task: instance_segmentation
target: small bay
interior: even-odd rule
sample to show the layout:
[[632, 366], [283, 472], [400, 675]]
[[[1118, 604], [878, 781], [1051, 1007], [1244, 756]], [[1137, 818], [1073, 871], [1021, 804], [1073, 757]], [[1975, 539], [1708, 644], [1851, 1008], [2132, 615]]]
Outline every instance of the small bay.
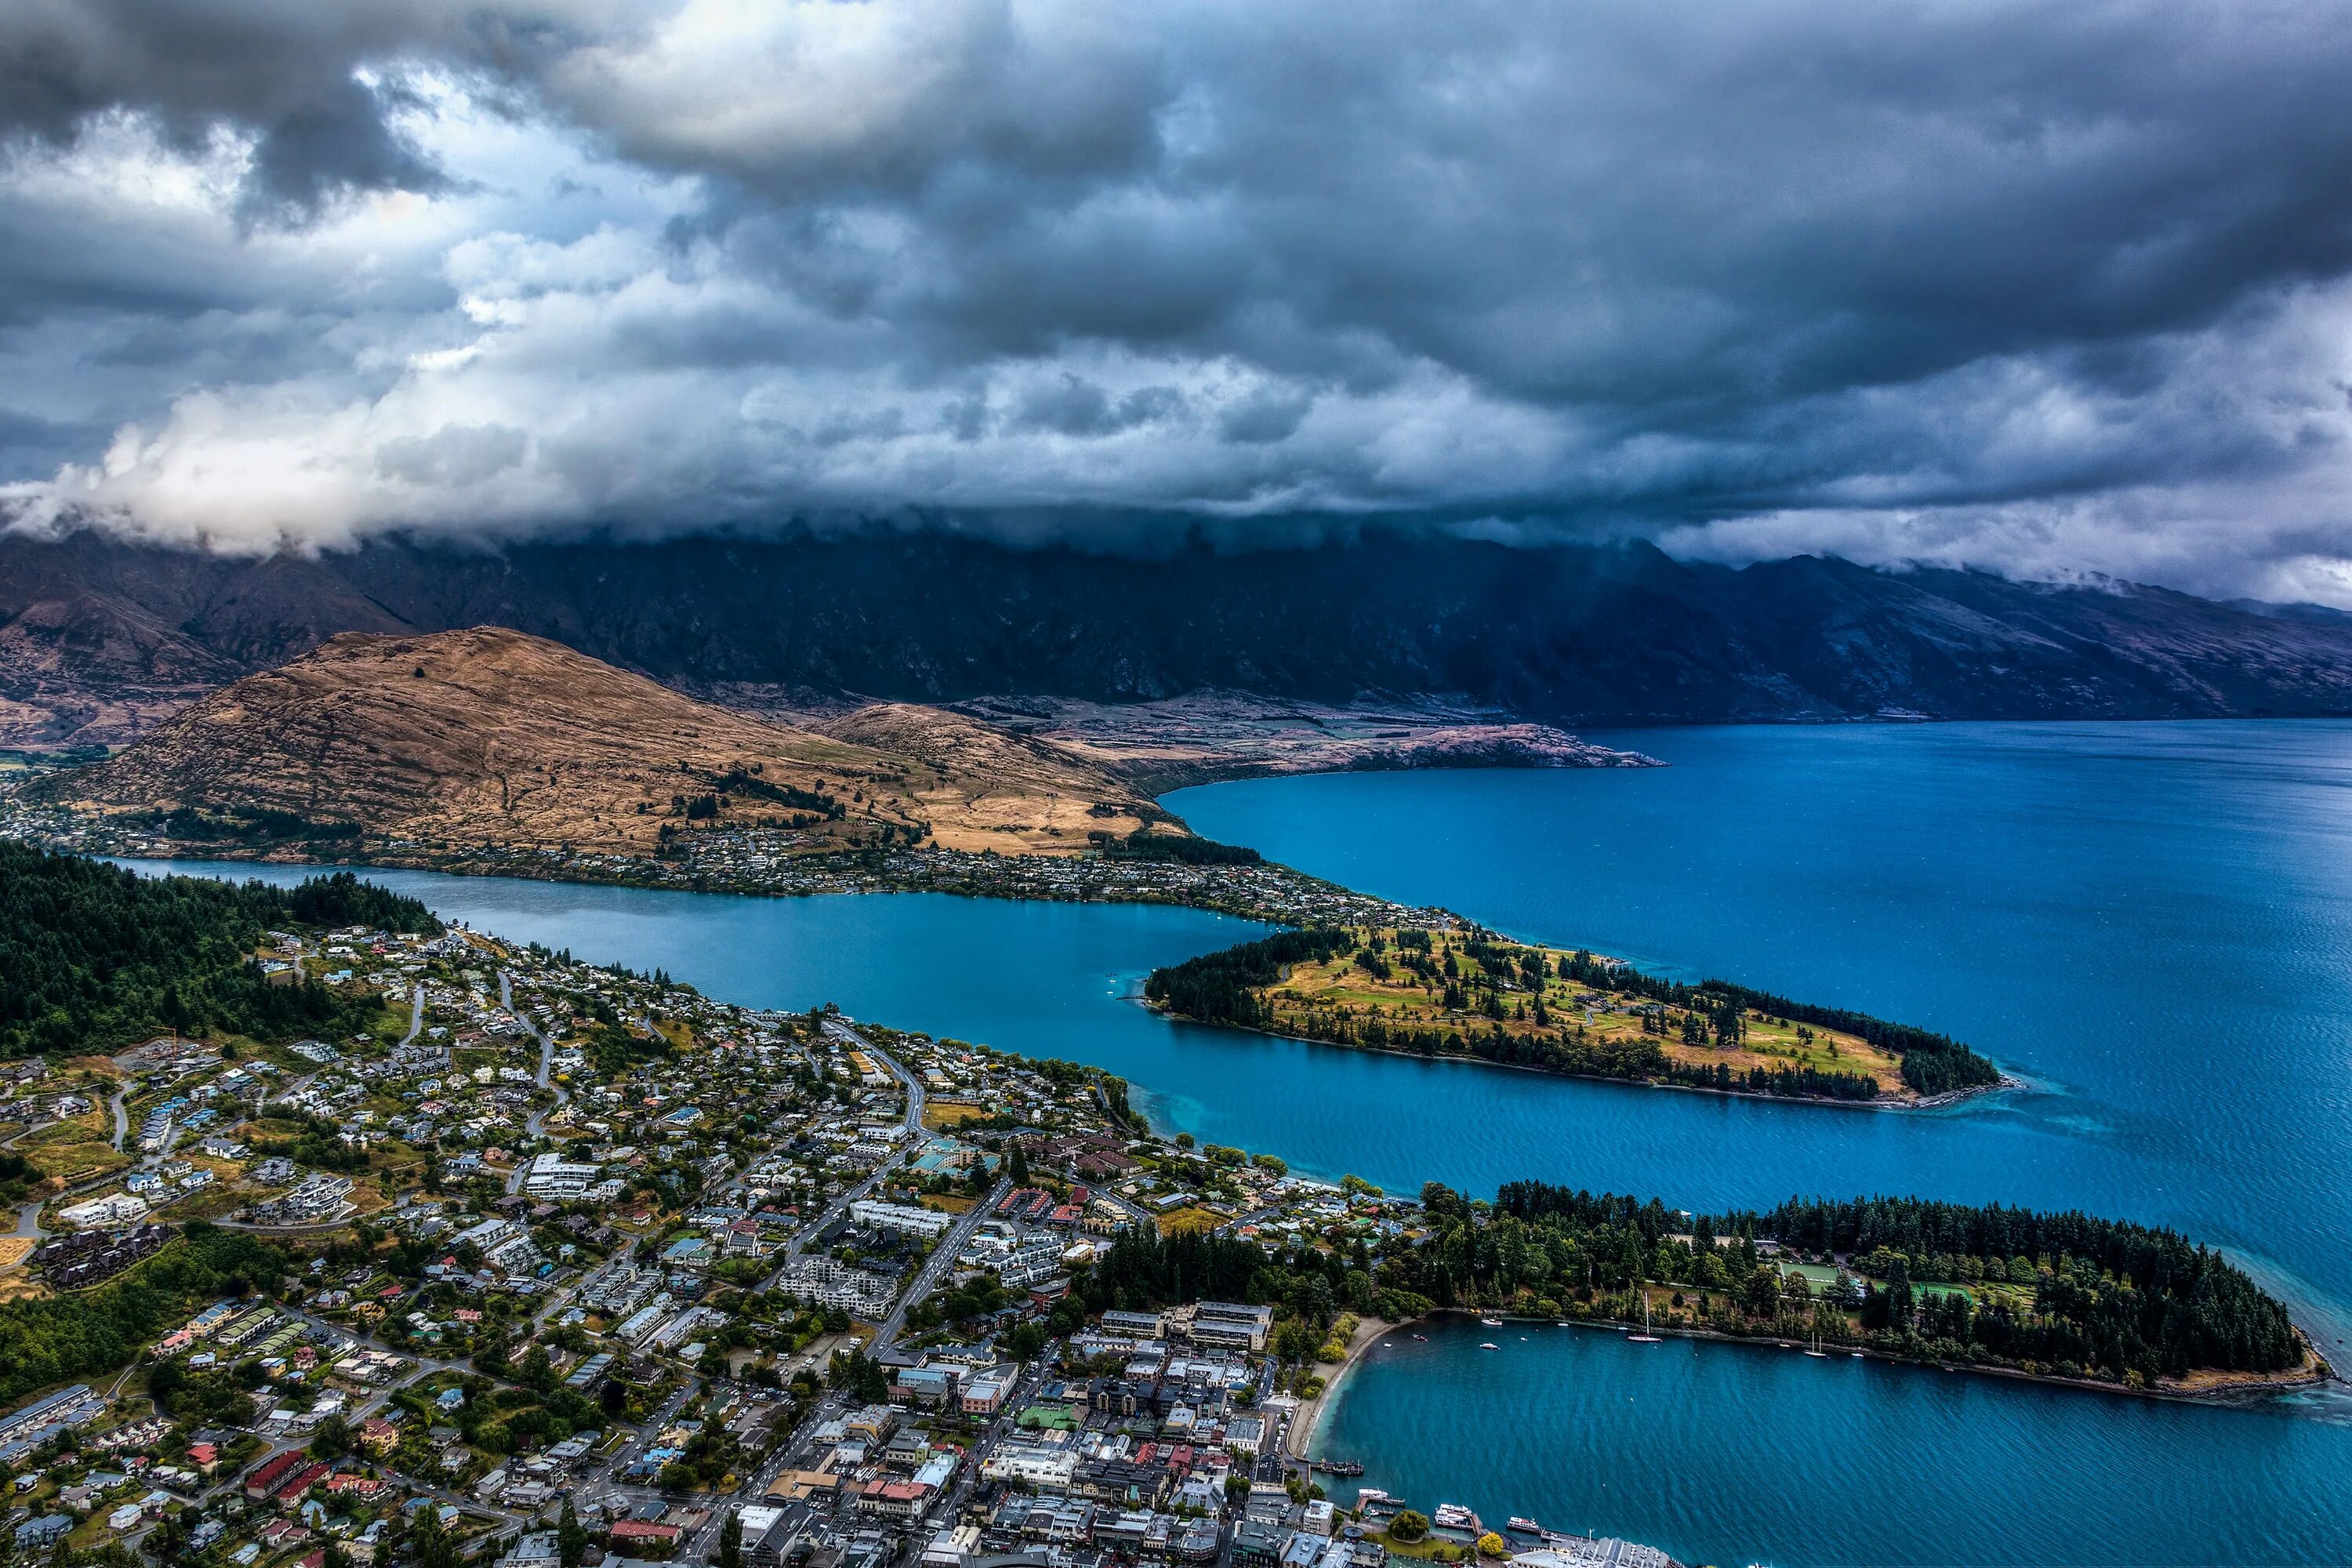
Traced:
[[[1621, 1535], [1661, 1547], [1683, 1561], [1793, 1564], [2146, 1564], [2343, 1563], [2352, 1543], [2352, 1431], [2276, 1408], [2230, 1410], [2163, 1404], [1765, 1346], [1673, 1339], [1636, 1345], [1613, 1331], [1513, 1322], [1496, 1330], [1454, 1316], [1422, 1326], [1425, 1342], [1395, 1331], [1351, 1372], [1324, 1423], [1319, 1448], [1366, 1461], [1364, 1480], [1425, 1508], [1442, 1500], [1469, 1504], [1491, 1525], [1525, 1513], [1549, 1528]], [[1353, 1482], [1333, 1484], [1335, 1496], [1353, 1498]]]

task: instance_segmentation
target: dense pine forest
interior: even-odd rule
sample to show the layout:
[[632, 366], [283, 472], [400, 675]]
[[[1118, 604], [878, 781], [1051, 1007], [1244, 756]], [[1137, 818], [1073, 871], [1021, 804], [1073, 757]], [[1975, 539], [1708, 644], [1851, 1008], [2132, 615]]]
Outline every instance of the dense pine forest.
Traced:
[[[1670, 1083], [1693, 1088], [1797, 1098], [1870, 1100], [1879, 1089], [1866, 1074], [1817, 1068], [1685, 1063], [1670, 1058], [1654, 1038], [1583, 1038], [1569, 1027], [1515, 1034], [1501, 1027], [1499, 997], [1484, 994], [1485, 1023], [1478, 1021], [1480, 996], [1449, 980], [1446, 1004], [1466, 1016], [1450, 1027], [1315, 1014], [1281, 1014], [1263, 994], [1299, 963], [1322, 963], [1353, 950], [1369, 971], [1386, 977], [1390, 961], [1345, 928], [1286, 931], [1152, 972], [1144, 987], [1147, 1000], [1179, 1016], [1218, 1026], [1266, 1030], [1333, 1044], [1435, 1056], [1457, 1056], [1571, 1076]], [[1680, 1013], [1689, 1026], [1736, 1038], [1744, 1009], [1855, 1036], [1900, 1057], [1903, 1082], [1918, 1094], [1933, 1095], [1994, 1085], [2001, 1077], [1992, 1062], [1947, 1036], [1846, 1010], [1806, 1005], [1715, 979], [1689, 986], [1579, 952], [1558, 959], [1558, 977], [1594, 991], [1656, 1003], [1662, 1037], [1665, 1008]], [[1480, 956], [1487, 934], [1472, 930], [1464, 951]]]
[[199, 1037], [233, 1033], [268, 1042], [364, 1025], [379, 1004], [316, 984], [269, 985], [249, 957], [272, 928], [354, 925], [437, 933], [441, 926], [422, 904], [343, 873], [311, 879], [290, 889], [187, 877], [146, 879], [101, 861], [0, 843], [0, 1058], [110, 1050], [167, 1029]]

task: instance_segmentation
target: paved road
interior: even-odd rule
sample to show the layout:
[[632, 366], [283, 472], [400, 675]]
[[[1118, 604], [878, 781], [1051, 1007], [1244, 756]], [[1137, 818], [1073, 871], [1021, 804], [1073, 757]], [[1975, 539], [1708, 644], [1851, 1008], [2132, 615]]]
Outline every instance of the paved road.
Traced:
[[874, 1354], [891, 1347], [903, 1331], [908, 1309], [936, 1287], [979, 1226], [1011, 1188], [1010, 1178], [1000, 1178], [985, 1196], [965, 1214], [943, 1236], [908, 1289], [903, 1292], [889, 1316], [881, 1323], [870, 1348]]
[[846, 1020], [828, 1016], [822, 1024], [824, 1031], [837, 1040], [851, 1046], [880, 1062], [907, 1089], [908, 1098], [904, 1119], [905, 1127], [910, 1134], [919, 1135], [923, 1132], [922, 1119], [927, 1101], [925, 1089], [920, 1081], [894, 1058], [878, 1047]]
[[123, 1152], [129, 1129], [127, 1110], [127, 1086], [118, 1089], [109, 1100], [113, 1128], [111, 1141], [113, 1148], [118, 1152]]
[[[37, 1243], [48, 1235], [38, 1224], [38, 1215], [48, 1200], [36, 1196], [19, 1206], [14, 1236], [33, 1237]], [[18, 1131], [0, 1141], [0, 1149], [15, 1149], [23, 1139], [55, 1123], [48, 1121], [30, 1123]]]
[[[535, 1110], [525, 1120], [524, 1133], [531, 1139], [540, 1136], [548, 1115], [570, 1103], [572, 1097], [568, 1089], [553, 1082], [551, 1071], [554, 1041], [530, 1015], [515, 1006], [512, 1000], [511, 974], [502, 968], [499, 973], [500, 1006], [529, 1031], [541, 1047], [534, 1080], [538, 1087], [553, 1091], [557, 1098], [557, 1106]], [[510, 1194], [520, 1190], [527, 1174], [528, 1164], [519, 1163], [508, 1182], [508, 1190]]]
[[425, 986], [420, 983], [414, 987], [412, 997], [412, 1016], [408, 1029], [397, 1045], [409, 1046], [422, 1030], [425, 1009]]
[[785, 1247], [776, 1268], [761, 1287], [763, 1291], [779, 1289], [785, 1268], [801, 1256], [806, 1245], [846, 1213], [850, 1205], [869, 1195], [884, 1178], [895, 1171], [922, 1132], [921, 1121], [926, 1100], [921, 1084], [908, 1070], [844, 1020], [828, 1017], [823, 1024], [826, 1034], [866, 1053], [898, 1079], [909, 1097], [903, 1122], [910, 1134], [909, 1146], [895, 1152], [861, 1181], [835, 1198], [814, 1222], [803, 1226]]

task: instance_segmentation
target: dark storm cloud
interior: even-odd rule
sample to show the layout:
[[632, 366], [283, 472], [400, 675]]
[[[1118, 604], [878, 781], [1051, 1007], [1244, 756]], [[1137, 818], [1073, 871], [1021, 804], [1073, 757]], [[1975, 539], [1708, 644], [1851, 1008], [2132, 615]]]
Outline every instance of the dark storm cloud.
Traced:
[[445, 177], [386, 121], [393, 97], [354, 79], [353, 71], [374, 56], [457, 35], [435, 25], [427, 5], [294, 5], [278, 0], [177, 5], [153, 0], [21, 0], [0, 12], [0, 133], [57, 145], [72, 142], [96, 117], [121, 111], [148, 118], [175, 146], [193, 150], [225, 128], [254, 138], [252, 164], [239, 205], [251, 219], [290, 222], [309, 219], [333, 195], [356, 191], [437, 190]]
[[[966, 508], [1097, 519], [1406, 511], [1546, 527], [1643, 528], [1715, 554], [1828, 545], [1879, 559], [1914, 553], [2030, 571], [2144, 570], [2202, 586], [2324, 577], [2352, 552], [2345, 448], [2352, 437], [2352, 31], [2332, 7], [2209, 4], [1599, 5], [1148, 5], [1063, 0], [872, 0], [866, 4], [188, 4], [27, 0], [0, 14], [0, 129], [22, 147], [0, 228], [79, 243], [0, 265], [20, 359], [104, 382], [84, 403], [142, 426], [105, 473], [16, 474], [20, 512], [86, 508], [152, 531], [332, 539], [383, 524], [541, 528], [625, 515], [655, 527], [708, 521], [714, 495], [751, 510]], [[37, 175], [131, 122], [184, 162], [240, 147], [216, 205], [229, 230], [161, 236], [153, 210], [55, 195]], [[121, 380], [140, 335], [115, 317], [254, 312], [303, 321], [350, 289], [341, 324], [286, 352], [156, 362], [146, 408]], [[260, 479], [205, 493], [205, 453], [228, 445]], [[353, 205], [394, 192], [426, 200], [423, 217]]]
[[436, 192], [447, 186], [447, 177], [387, 125], [379, 94], [349, 78], [324, 86], [314, 100], [292, 106], [262, 129], [253, 157], [250, 179], [239, 206], [241, 214], [256, 221], [299, 222], [313, 220], [333, 197], [354, 191]]

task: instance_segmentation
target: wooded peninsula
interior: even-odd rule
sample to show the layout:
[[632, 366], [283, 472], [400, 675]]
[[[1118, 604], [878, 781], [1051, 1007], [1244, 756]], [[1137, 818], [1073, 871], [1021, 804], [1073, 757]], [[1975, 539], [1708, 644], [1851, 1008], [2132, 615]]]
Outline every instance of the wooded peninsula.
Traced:
[[1389, 927], [1328, 927], [1286, 931], [1152, 972], [1144, 989], [1147, 1002], [1168, 1014], [1198, 1022], [1348, 1047], [1426, 1056], [1466, 1058], [1563, 1075], [1850, 1104], [1915, 1105], [1997, 1087], [2006, 1080], [1991, 1061], [1944, 1035], [1848, 1010], [1804, 1004], [1715, 978], [1690, 984], [1644, 973], [1621, 960], [1513, 941], [1473, 925], [1452, 931]]

